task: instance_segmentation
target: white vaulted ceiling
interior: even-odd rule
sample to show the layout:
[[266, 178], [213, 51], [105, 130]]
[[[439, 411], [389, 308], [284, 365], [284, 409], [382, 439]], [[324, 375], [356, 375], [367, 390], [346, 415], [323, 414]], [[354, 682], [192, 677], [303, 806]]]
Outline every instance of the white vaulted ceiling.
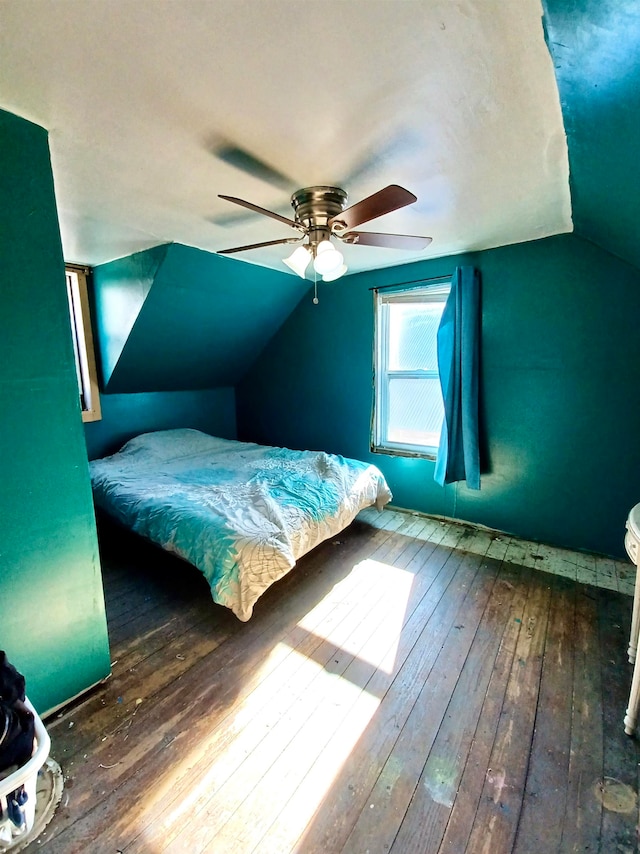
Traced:
[[[433, 243], [420, 254], [353, 246], [343, 248], [350, 272], [534, 239], [572, 230], [567, 148], [552, 62], [544, 40], [540, 0], [350, 0], [179, 0], [4, 0], [0, 5], [0, 106], [48, 128], [65, 258], [94, 265], [161, 243], [178, 242], [210, 251], [293, 235], [287, 226], [219, 200], [217, 193], [238, 196], [291, 217], [290, 192], [316, 183], [344, 186], [352, 203], [391, 183], [399, 183], [418, 195], [418, 203], [361, 227], [370, 230], [433, 236]], [[276, 183], [217, 156], [225, 145], [245, 152], [285, 176]], [[281, 259], [291, 250], [281, 246], [233, 256], [242, 260], [286, 271]]]

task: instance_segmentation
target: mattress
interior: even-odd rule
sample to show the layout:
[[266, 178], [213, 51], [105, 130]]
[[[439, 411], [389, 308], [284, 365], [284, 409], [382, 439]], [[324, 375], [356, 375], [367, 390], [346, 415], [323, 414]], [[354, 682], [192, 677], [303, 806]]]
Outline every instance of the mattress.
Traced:
[[292, 450], [216, 438], [195, 430], [185, 428], [143, 434], [127, 442], [118, 453], [89, 463], [95, 505], [130, 529], [199, 568], [208, 581], [214, 601], [231, 609], [241, 621], [250, 619], [256, 600], [269, 586], [288, 572], [302, 555], [349, 525], [362, 508], [373, 505], [381, 509], [392, 497], [381, 471], [371, 464], [328, 453]]

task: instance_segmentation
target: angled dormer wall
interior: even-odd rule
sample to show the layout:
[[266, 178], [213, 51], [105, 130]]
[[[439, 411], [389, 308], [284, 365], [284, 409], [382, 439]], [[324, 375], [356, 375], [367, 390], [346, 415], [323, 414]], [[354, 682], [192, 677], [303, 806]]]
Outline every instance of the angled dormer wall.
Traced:
[[189, 425], [226, 438], [235, 438], [235, 386], [307, 291], [310, 284], [292, 276], [179, 244], [166, 244], [96, 267], [93, 278], [94, 314], [101, 379], [103, 420], [86, 426], [85, 431], [90, 459], [113, 451], [134, 434], [150, 430]]
[[101, 388], [108, 392], [110, 384], [133, 328], [136, 323], [169, 247], [164, 245], [94, 268], [94, 296], [96, 321], [100, 351], [100, 364], [102, 376]]

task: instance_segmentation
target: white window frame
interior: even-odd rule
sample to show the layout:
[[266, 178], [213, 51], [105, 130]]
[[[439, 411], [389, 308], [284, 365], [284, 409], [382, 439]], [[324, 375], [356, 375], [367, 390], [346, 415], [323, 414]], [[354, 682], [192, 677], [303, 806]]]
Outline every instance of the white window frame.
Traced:
[[89, 268], [65, 263], [66, 282], [77, 379], [80, 404], [83, 423], [101, 420], [101, 409], [89, 305], [87, 280], [89, 273]]
[[439, 445], [432, 446], [395, 442], [388, 439], [388, 405], [390, 378], [425, 379], [439, 378], [438, 370], [420, 370], [398, 371], [389, 369], [389, 305], [402, 302], [411, 303], [445, 302], [451, 290], [451, 279], [447, 276], [434, 282], [414, 283], [387, 290], [379, 289], [374, 291], [375, 310], [374, 363], [374, 405], [373, 410], [371, 451], [404, 456], [417, 456], [435, 460]]

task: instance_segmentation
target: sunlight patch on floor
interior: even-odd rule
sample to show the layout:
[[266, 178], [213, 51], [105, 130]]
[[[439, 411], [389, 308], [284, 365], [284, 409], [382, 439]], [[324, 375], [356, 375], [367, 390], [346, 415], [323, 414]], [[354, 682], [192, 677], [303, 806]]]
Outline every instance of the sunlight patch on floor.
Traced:
[[280, 854], [284, 851], [291, 851], [321, 808], [323, 802], [343, 775], [354, 750], [376, 714], [380, 701], [365, 691], [361, 693], [347, 715], [340, 723], [324, 746], [311, 766], [297, 784], [272, 825], [260, 841], [260, 854]]
[[[268, 832], [264, 850], [281, 851], [283, 833], [293, 845], [348, 762], [350, 754], [381, 703], [378, 680], [388, 681], [396, 667], [396, 657], [415, 578], [414, 573], [370, 557], [352, 566], [350, 596], [334, 600], [332, 593], [305, 615], [291, 632], [276, 643], [257, 672], [250, 677], [255, 686], [214, 732], [203, 731], [197, 748], [169, 771], [152, 796], [156, 813], [164, 799], [161, 819], [154, 820], [153, 836], [175, 837], [184, 821], [197, 823], [189, 841], [206, 849], [215, 836], [215, 846], [233, 843], [250, 852], [257, 819], [286, 811], [287, 820], [260, 832]], [[175, 780], [190, 780], [180, 797], [172, 798]], [[375, 595], [381, 589], [388, 593]]]
[[[215, 729], [208, 730], [204, 721], [198, 746], [178, 762], [174, 762], [145, 798], [142, 818], [154, 819], [154, 836], [160, 831], [168, 834], [189, 816], [204, 808], [210, 798], [242, 764], [253, 749], [277, 723], [286, 712], [286, 704], [297, 700], [292, 687], [298, 684], [300, 666], [305, 667], [307, 682], [323, 671], [322, 666], [294, 650], [287, 643], [281, 642], [276, 644], [266, 657], [262, 665], [243, 687], [247, 694], [229, 714], [222, 724], [218, 723]], [[185, 792], [176, 798], [177, 786], [186, 780]], [[212, 761], [207, 765], [207, 755], [212, 755]], [[199, 776], [194, 776], [194, 770], [200, 768]], [[163, 815], [159, 820], [155, 814], [160, 811]], [[188, 733], [178, 735], [177, 742]], [[279, 692], [276, 686], [283, 686]]]
[[[393, 672], [397, 648], [406, 614], [410, 596], [415, 577], [413, 573], [390, 564], [368, 558], [355, 565], [353, 571], [367, 577], [373, 586], [382, 582], [388, 593], [381, 602], [377, 603], [381, 611], [380, 619], [373, 628], [373, 636], [369, 635], [364, 643], [360, 631], [351, 632], [348, 638], [341, 637], [341, 624], [331, 625], [328, 630], [320, 631], [313, 625], [308, 615], [299, 622], [299, 626], [320, 635], [324, 639], [335, 643], [345, 651], [388, 673]], [[379, 657], [381, 648], [385, 648], [384, 658], [381, 662]]]
[[[274, 815], [294, 796], [307, 770], [316, 762], [320, 763], [324, 788], [319, 792], [316, 781], [312, 788], [314, 802], [306, 804], [304, 815], [312, 815], [344, 764], [353, 746], [375, 713], [380, 701], [349, 680], [329, 671], [302, 653], [289, 649], [285, 666], [293, 678], [276, 690], [271, 688], [271, 699], [265, 703], [266, 691], [256, 690], [220, 731], [208, 733], [198, 747], [168, 772], [162, 788], [165, 793], [163, 816], [153, 824], [153, 839], [176, 837], [186, 821], [198, 828], [189, 832], [190, 843], [207, 846], [214, 835], [216, 845], [225, 845], [227, 837], [239, 846], [236, 851], [251, 850], [250, 841], [242, 839], [256, 830], [254, 816], [270, 815], [264, 804], [273, 802]], [[190, 781], [182, 795], [169, 805], [172, 786], [186, 775]], [[157, 811], [161, 797], [154, 791], [153, 801]], [[347, 715], [351, 723], [344, 732], [342, 722]], [[277, 644], [280, 651], [286, 651], [286, 644]]]

